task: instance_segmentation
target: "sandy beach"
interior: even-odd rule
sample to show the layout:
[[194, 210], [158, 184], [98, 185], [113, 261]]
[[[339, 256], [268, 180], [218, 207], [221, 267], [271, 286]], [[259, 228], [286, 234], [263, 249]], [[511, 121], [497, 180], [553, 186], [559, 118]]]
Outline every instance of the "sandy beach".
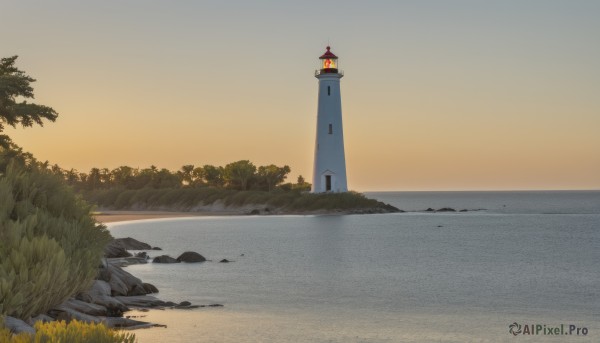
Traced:
[[240, 213], [232, 211], [214, 212], [207, 211], [205, 212], [181, 212], [159, 211], [101, 211], [101, 212], [92, 213], [98, 222], [105, 223], [150, 219], [173, 218], [187, 217], [208, 216], [240, 215]]

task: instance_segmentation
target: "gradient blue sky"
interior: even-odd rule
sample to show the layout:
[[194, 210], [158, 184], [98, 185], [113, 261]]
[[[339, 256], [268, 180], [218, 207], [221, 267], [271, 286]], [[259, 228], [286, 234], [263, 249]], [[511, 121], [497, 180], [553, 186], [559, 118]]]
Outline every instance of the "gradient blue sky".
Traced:
[[600, 1], [242, 1], [212, 2], [200, 1], [6, 1], [0, 4], [1, 56], [19, 55], [18, 65], [36, 79], [36, 101], [54, 107], [60, 114], [58, 121], [42, 128], [7, 130], [15, 141], [41, 159], [86, 171], [93, 166], [114, 168], [125, 164], [142, 168], [152, 164], [177, 170], [183, 164], [222, 164], [247, 158], [258, 164], [290, 164], [293, 179], [300, 173], [310, 179], [316, 119], [317, 80], [312, 76], [319, 56], [329, 41], [346, 75], [342, 81], [342, 90], [349, 187], [358, 190], [600, 189]]

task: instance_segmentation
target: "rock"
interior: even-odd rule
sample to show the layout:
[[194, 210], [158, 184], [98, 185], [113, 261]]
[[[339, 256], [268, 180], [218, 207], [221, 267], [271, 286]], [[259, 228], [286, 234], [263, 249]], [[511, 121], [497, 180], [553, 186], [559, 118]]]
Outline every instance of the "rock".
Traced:
[[208, 307], [222, 307], [225, 305], [219, 304], [212, 304], [208, 305]]
[[438, 229], [439, 228], [443, 227], [443, 225], [437, 225]]
[[104, 252], [104, 256], [107, 257], [111, 258], [124, 257], [130, 257], [133, 255], [132, 254], [128, 252], [128, 251], [113, 240], [105, 247]]
[[115, 298], [124, 304], [128, 306], [146, 307], [150, 307], [167, 306], [167, 303], [158, 299], [155, 297], [147, 295], [141, 296], [116, 296]]
[[163, 250], [159, 247], [152, 247], [151, 251], [152, 250]]
[[127, 295], [128, 291], [129, 291], [128, 287], [123, 280], [121, 280], [119, 276], [113, 275], [111, 275], [109, 282], [111, 289], [111, 294], [112, 296], [119, 295]]
[[135, 286], [126, 294], [129, 296], [147, 295], [146, 289], [143, 287], [143, 283], [141, 286], [137, 285], [133, 285]]
[[95, 280], [91, 287], [87, 292], [94, 300], [97, 296], [110, 296], [111, 294], [111, 288], [110, 284], [104, 281], [99, 280]]
[[149, 250], [153, 248], [148, 244], [134, 239], [130, 237], [125, 238], [120, 238], [112, 240], [105, 248], [104, 255], [105, 253], [105, 257], [113, 258], [126, 257], [131, 257], [132, 255], [126, 250]]
[[119, 266], [121, 267], [125, 267], [130, 265], [139, 264], [143, 264], [147, 263], [147, 261], [146, 257], [125, 257], [121, 258], [107, 258], [110, 264]]
[[96, 277], [97, 280], [101, 280], [106, 282], [110, 281], [111, 274], [108, 268], [100, 268]]
[[189, 306], [192, 304], [188, 301], [183, 301], [178, 305], [181, 306]]
[[192, 263], [195, 262], [203, 262], [207, 260], [201, 255], [195, 252], [186, 251], [177, 258], [177, 261], [182, 262]]
[[250, 215], [259, 215], [260, 213], [260, 211], [256, 209], [254, 209], [250, 211], [249, 214]]
[[398, 208], [389, 204], [384, 204], [384, 210], [385, 210], [390, 213], [404, 213], [405, 211]]
[[[144, 289], [142, 281], [138, 278], [125, 271], [118, 266], [113, 265], [109, 263], [109, 268], [111, 275], [109, 282], [108, 282], [111, 287], [111, 295], [129, 295], [132, 291], [139, 295], [140, 291]], [[137, 286], [137, 288], [134, 292], [134, 290]]]
[[431, 208], [428, 208], [424, 211], [429, 212], [435, 212], [435, 210], [434, 209], [430, 207]]
[[135, 254], [134, 257], [141, 258], [147, 259], [146, 258], [148, 257], [146, 252], [139, 252]]
[[190, 305], [188, 306], [175, 306], [176, 309], [193, 309], [203, 307], [205, 306], [199, 305]]
[[58, 320], [64, 320], [68, 322], [75, 319], [79, 321], [90, 323], [100, 323], [101, 320], [97, 317], [80, 312], [71, 308], [65, 306], [59, 305], [48, 312], [50, 316]]
[[442, 208], [441, 208], [436, 211], [438, 212], [456, 212], [456, 210], [452, 208], [446, 207]]
[[162, 256], [158, 256], [153, 259], [153, 263], [178, 263], [181, 262], [177, 259], [175, 259], [167, 255], [160, 255]]
[[143, 286], [146, 292], [146, 294], [154, 293], [158, 293], [160, 291], [155, 286], [149, 283], [143, 283]]
[[86, 303], [92, 303], [93, 301], [92, 297], [89, 294], [85, 293], [78, 293], [75, 297], [76, 300], [82, 301]]
[[119, 317], [123, 316], [124, 313], [130, 310], [126, 305], [116, 299], [112, 297], [109, 297], [104, 299], [107, 309], [108, 313], [107, 317]]
[[128, 238], [119, 238], [114, 240], [116, 243], [127, 250], [149, 250], [153, 248], [148, 244], [143, 242], [142, 242], [130, 237], [126, 237]]
[[462, 209], [458, 212], [466, 212], [469, 210], [466, 209]]
[[107, 282], [100, 280], [95, 280], [91, 287], [86, 291], [79, 294], [84, 294], [92, 299], [92, 303], [103, 306], [107, 309], [107, 316], [120, 316], [124, 312], [129, 310], [129, 308], [119, 301], [111, 296], [111, 285]]
[[218, 262], [222, 263], [226, 263], [233, 262], [226, 259], [223, 259]]
[[17, 334], [22, 333], [35, 334], [35, 329], [20, 319], [8, 316], [4, 316], [4, 326], [9, 329], [12, 333]]
[[65, 309], [69, 309], [74, 310], [78, 312], [93, 316], [105, 316], [109, 314], [106, 307], [100, 305], [89, 303], [74, 299], [70, 299], [55, 307], [55, 309], [66, 311]]
[[139, 321], [127, 318], [106, 317], [101, 320], [107, 327], [112, 328], [129, 328], [134, 327], [138, 328], [145, 327], [150, 327], [154, 324], [146, 323], [148, 322]]

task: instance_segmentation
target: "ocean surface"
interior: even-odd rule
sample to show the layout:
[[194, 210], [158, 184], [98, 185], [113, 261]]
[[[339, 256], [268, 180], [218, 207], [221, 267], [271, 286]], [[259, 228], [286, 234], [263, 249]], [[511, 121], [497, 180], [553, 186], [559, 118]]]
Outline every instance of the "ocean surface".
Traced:
[[[135, 331], [141, 342], [538, 342], [600, 342], [600, 191], [549, 192], [383, 192], [366, 194], [410, 212], [394, 214], [360, 215], [198, 217], [115, 223], [108, 226], [115, 237], [132, 237], [164, 249], [150, 255], [169, 254], [174, 257], [185, 251], [196, 251], [213, 261], [197, 264], [146, 264], [127, 267], [128, 271], [159, 288], [159, 299], [176, 301], [187, 300], [195, 304], [221, 303], [224, 307], [132, 313], [168, 327]], [[579, 335], [522, 335], [530, 325], [550, 328], [562, 325], [565, 331], [572, 324], [581, 330]], [[449, 207], [474, 211], [451, 213], [428, 213], [422, 211], [428, 208]], [[517, 338], [508, 331], [513, 322], [513, 332], [521, 330]], [[223, 257], [236, 262], [218, 263]]]

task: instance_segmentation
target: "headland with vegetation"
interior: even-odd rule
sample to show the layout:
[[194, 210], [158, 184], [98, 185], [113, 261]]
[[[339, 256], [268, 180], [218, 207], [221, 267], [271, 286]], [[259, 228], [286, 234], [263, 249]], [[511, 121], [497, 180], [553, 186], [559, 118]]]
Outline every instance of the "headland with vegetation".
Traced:
[[153, 166], [142, 169], [124, 166], [111, 170], [104, 168], [92, 168], [89, 173], [82, 173], [72, 170], [64, 170], [57, 166], [50, 167], [52, 171], [60, 176], [90, 203], [96, 205], [101, 210], [169, 211], [186, 212], [205, 212], [233, 214], [352, 213], [377, 213], [398, 212], [396, 208], [355, 192], [314, 194], [309, 192], [311, 185], [300, 175], [296, 183], [284, 182], [291, 169], [287, 166], [270, 165], [257, 167], [247, 159], [221, 166], [205, 165], [201, 167], [186, 165], [177, 171], [157, 168]]

